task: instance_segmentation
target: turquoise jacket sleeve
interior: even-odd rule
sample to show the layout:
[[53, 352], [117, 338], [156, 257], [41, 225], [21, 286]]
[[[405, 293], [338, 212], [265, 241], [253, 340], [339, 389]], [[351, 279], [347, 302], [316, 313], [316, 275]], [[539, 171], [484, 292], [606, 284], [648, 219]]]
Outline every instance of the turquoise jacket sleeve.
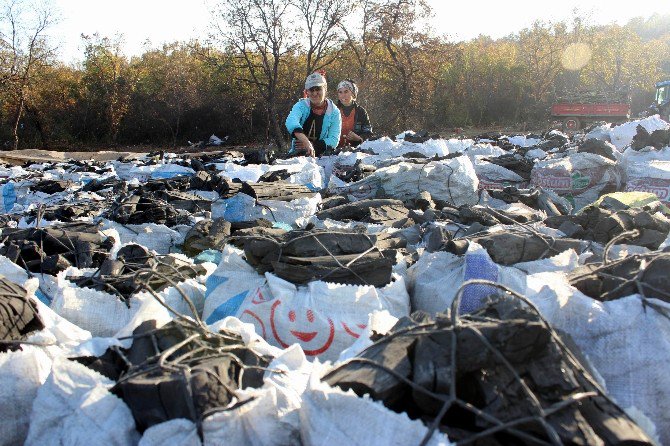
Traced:
[[327, 132], [323, 139], [327, 146], [333, 148], [337, 147], [340, 139], [340, 135], [342, 126], [342, 121], [340, 111], [337, 107], [334, 107], [328, 127]]
[[285, 124], [288, 132], [291, 136], [295, 130], [302, 127], [303, 117], [303, 106], [302, 101], [298, 101], [292, 108], [286, 120]]

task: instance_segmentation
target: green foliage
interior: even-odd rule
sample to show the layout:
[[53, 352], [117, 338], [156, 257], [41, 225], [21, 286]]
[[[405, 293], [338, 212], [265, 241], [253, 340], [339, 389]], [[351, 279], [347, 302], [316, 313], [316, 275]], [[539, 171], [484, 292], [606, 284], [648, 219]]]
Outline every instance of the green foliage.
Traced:
[[85, 133], [104, 142], [116, 142], [120, 131], [122, 122], [130, 107], [130, 101], [138, 82], [139, 72], [128, 60], [121, 51], [122, 41], [119, 37], [112, 39], [95, 34], [91, 36], [82, 36], [85, 44], [82, 83], [84, 94], [84, 100], [87, 113], [83, 124]]
[[[262, 46], [254, 46], [263, 24], [225, 26], [219, 31], [224, 38], [207, 42], [176, 42], [149, 50], [131, 59], [123, 54], [120, 37], [83, 36], [84, 60], [80, 66], [67, 66], [54, 60], [47, 40], [40, 34], [32, 49], [33, 59], [26, 77], [28, 46], [14, 47], [7, 38], [0, 40], [0, 139], [11, 142], [19, 128], [23, 145], [59, 146], [116, 144], [162, 144], [173, 146], [206, 139], [211, 135], [230, 136], [235, 143], [285, 141], [282, 121], [301, 92], [305, 73], [316, 66], [326, 68], [330, 97], [336, 99], [335, 87], [341, 79], [353, 77], [360, 86], [358, 101], [369, 110], [377, 134], [393, 134], [409, 128], [425, 128], [438, 131], [453, 127], [538, 122], [548, 119], [550, 105], [561, 95], [576, 91], [623, 91], [630, 92], [634, 114], [650, 104], [655, 82], [670, 78], [670, 16], [656, 15], [646, 19], [635, 19], [626, 25], [593, 26], [579, 16], [569, 23], [536, 23], [512, 35], [496, 40], [483, 36], [456, 44], [420, 28], [428, 8], [419, 0], [361, 0], [341, 6], [343, 15], [356, 8], [345, 21], [328, 21], [329, 33], [321, 46], [310, 46], [294, 37], [309, 34], [298, 21], [301, 15], [273, 9], [277, 21]], [[262, 4], [276, 8], [282, 0], [263, 0]], [[258, 9], [250, 19], [262, 18], [264, 10]], [[246, 10], [236, 9], [238, 17], [249, 17]]]

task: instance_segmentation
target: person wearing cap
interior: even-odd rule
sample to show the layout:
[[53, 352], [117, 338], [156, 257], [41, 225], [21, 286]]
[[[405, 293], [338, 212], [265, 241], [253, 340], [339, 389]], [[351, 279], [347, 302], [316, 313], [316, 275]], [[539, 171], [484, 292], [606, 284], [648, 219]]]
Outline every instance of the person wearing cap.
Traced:
[[341, 112], [342, 116], [342, 126], [340, 139], [338, 148], [346, 145], [357, 146], [373, 135], [368, 113], [363, 107], [356, 103], [358, 88], [357, 84], [351, 79], [347, 79], [340, 82], [337, 89], [338, 95], [338, 100], [337, 105]]
[[339, 109], [331, 100], [326, 98], [327, 84], [324, 74], [320, 72], [314, 72], [308, 76], [305, 82], [305, 92], [306, 98], [298, 101], [293, 107], [286, 120], [286, 128], [292, 136], [291, 148], [289, 154], [295, 155], [320, 156], [327, 152], [331, 152], [337, 147], [341, 131], [341, 117]]

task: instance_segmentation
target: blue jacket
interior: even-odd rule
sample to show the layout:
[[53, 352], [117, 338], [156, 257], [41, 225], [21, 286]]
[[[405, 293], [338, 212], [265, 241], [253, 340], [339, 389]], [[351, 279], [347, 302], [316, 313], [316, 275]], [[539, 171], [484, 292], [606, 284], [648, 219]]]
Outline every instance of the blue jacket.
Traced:
[[[319, 139], [325, 142], [326, 146], [333, 149], [337, 146], [339, 141], [342, 123], [340, 111], [330, 99], [326, 99], [327, 103], [327, 108], [323, 119], [323, 123]], [[293, 107], [286, 120], [286, 127], [291, 136], [296, 129], [301, 129], [311, 112], [310, 101], [307, 97], [298, 101]], [[296, 139], [292, 137], [290, 154], [295, 152], [295, 143]]]

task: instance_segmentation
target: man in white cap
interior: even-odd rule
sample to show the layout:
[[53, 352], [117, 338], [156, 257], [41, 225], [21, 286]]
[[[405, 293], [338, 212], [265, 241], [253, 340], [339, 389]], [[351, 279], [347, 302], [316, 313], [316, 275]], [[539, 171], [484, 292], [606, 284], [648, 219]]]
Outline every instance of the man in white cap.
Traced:
[[314, 72], [308, 76], [305, 82], [305, 98], [298, 101], [293, 107], [286, 120], [286, 128], [293, 137], [289, 154], [312, 156], [320, 156], [329, 151], [333, 151], [338, 145], [341, 129], [341, 115], [339, 110], [331, 100], [326, 98], [327, 84], [324, 72]]

